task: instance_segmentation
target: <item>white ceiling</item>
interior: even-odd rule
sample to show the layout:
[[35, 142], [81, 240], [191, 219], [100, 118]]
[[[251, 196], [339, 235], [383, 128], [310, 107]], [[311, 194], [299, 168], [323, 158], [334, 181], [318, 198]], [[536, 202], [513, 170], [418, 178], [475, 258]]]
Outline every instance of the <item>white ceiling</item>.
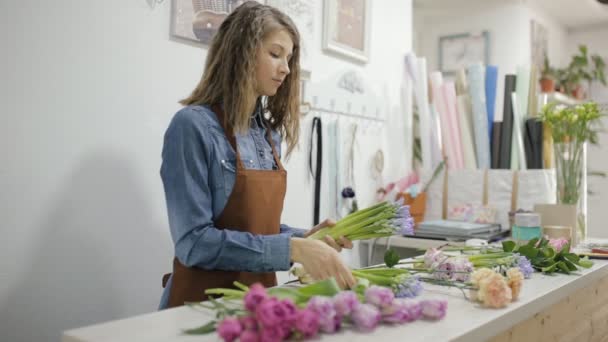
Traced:
[[426, 13], [452, 11], [465, 12], [469, 10], [479, 10], [485, 8], [489, 8], [506, 2], [521, 3], [522, 5], [529, 6], [541, 11], [563, 25], [568, 29], [573, 30], [580, 30], [591, 27], [608, 25], [608, 5], [603, 5], [594, 0], [413, 0], [415, 9], [422, 10]]

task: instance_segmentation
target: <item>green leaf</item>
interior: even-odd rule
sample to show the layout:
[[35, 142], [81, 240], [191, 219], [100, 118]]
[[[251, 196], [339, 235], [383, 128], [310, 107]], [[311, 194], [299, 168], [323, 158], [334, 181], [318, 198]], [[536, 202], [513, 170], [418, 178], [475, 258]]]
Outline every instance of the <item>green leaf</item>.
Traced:
[[515, 249], [516, 245], [517, 244], [513, 241], [503, 241], [502, 244], [504, 253], [505, 252], [511, 252]]
[[194, 335], [199, 335], [208, 334], [214, 332], [216, 329], [216, 321], [211, 321], [206, 324], [196, 328], [185, 330], [184, 331], [185, 334]]
[[580, 259], [579, 256], [573, 253], [566, 253], [565, 255], [564, 253], [564, 258], [570, 261], [575, 264], [577, 264], [578, 263]]
[[534, 247], [538, 241], [540, 239], [536, 238], [534, 238], [530, 240], [526, 245], [527, 246]]
[[527, 244], [529, 245], [520, 246], [520, 248], [518, 250], [519, 253], [529, 259], [533, 259], [534, 258], [539, 254], [539, 250], [536, 248]]
[[546, 267], [542, 267], [541, 270], [544, 273], [553, 273], [557, 267], [557, 263], [555, 263], [550, 266]]
[[592, 261], [587, 258], [589, 257], [584, 257], [579, 260], [579, 265], [584, 268], [589, 268], [593, 266], [593, 262]]
[[541, 250], [542, 254], [547, 258], [551, 259], [552, 258], [556, 255], [555, 250], [551, 248], [544, 248], [542, 249]]
[[578, 269], [578, 267], [572, 262], [566, 258], [563, 261], [566, 265], [570, 271], [577, 271]]
[[570, 274], [570, 271], [566, 264], [562, 261], [558, 261], [557, 264], [558, 268], [562, 270], [564, 273], [569, 274]]
[[385, 252], [384, 257], [384, 261], [386, 265], [390, 268], [399, 263], [400, 258], [398, 254], [392, 249], [389, 249]]

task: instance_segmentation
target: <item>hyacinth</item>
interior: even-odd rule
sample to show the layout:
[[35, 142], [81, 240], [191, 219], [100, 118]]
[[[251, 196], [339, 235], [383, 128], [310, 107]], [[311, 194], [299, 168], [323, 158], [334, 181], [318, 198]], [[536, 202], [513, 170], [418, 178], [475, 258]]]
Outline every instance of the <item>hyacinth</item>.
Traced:
[[425, 318], [433, 320], [438, 320], [444, 318], [446, 314], [447, 310], [447, 300], [431, 299], [428, 300], [424, 300], [420, 303], [422, 314]]
[[365, 331], [369, 331], [374, 329], [380, 321], [382, 316], [378, 308], [371, 304], [360, 304], [353, 312], [351, 315], [351, 318], [355, 325], [359, 330]]
[[424, 257], [424, 263], [425, 267], [429, 268], [433, 266], [431, 265], [437, 264], [444, 261], [448, 258], [450, 258], [441, 251], [435, 248], [430, 248], [425, 252]]
[[307, 306], [307, 309], [317, 314], [320, 324], [320, 330], [326, 333], [334, 333], [340, 328], [341, 324], [341, 317], [338, 315], [331, 298], [319, 296], [315, 296], [310, 299]]
[[414, 231], [414, 221], [410, 214], [409, 206], [403, 204], [403, 200], [395, 202], [383, 202], [367, 208], [359, 210], [346, 216], [337, 222], [334, 226], [321, 229], [308, 237], [314, 239], [322, 239], [328, 235], [335, 239], [344, 237], [352, 241], [357, 240], [363, 240], [394, 235], [412, 235]]
[[436, 262], [431, 265], [431, 270], [435, 278], [440, 280], [467, 281], [471, 272], [473, 272], [473, 266], [471, 262], [465, 257], [450, 257], [442, 261]]
[[391, 288], [395, 297], [411, 297], [419, 295], [422, 290], [422, 285], [417, 277], [411, 275], [407, 269], [399, 268], [393, 268], [380, 267], [376, 268], [372, 268], [356, 270], [352, 271], [353, 276], [368, 280], [371, 284]]
[[382, 308], [390, 305], [393, 301], [395, 297], [393, 291], [389, 288], [378, 286], [370, 286], [365, 292], [365, 299], [366, 303], [372, 304], [379, 308]]
[[422, 308], [420, 302], [413, 300], [409, 299], [397, 298], [389, 306], [385, 307], [381, 310], [382, 318], [382, 322], [393, 323], [398, 323], [400, 324], [417, 320], [422, 316]]
[[529, 259], [528, 258], [517, 253], [514, 253], [515, 258], [515, 262], [513, 266], [518, 267], [521, 272], [526, 279], [529, 279], [534, 271], [534, 269]]
[[351, 291], [343, 291], [333, 297], [334, 307], [338, 315], [342, 316], [342, 317], [350, 315], [353, 310], [360, 304], [359, 300], [355, 292]]

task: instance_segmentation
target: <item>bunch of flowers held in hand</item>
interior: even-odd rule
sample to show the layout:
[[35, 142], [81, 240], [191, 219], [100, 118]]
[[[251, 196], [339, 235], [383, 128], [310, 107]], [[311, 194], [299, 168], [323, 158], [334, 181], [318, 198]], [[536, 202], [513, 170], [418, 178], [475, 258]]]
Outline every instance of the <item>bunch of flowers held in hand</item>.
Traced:
[[517, 268], [508, 269], [506, 278], [502, 275], [489, 268], [481, 268], [472, 273], [470, 281], [474, 288], [470, 291], [471, 299], [479, 302], [486, 307], [497, 308], [505, 307], [509, 303], [518, 299], [521, 290], [523, 279], [523, 273]]
[[366, 289], [362, 301], [354, 291], [342, 291], [333, 297], [313, 296], [304, 307], [297, 307], [291, 299], [279, 299], [269, 295], [265, 288], [259, 284], [253, 284], [244, 297], [245, 312], [240, 316], [233, 316], [225, 317], [217, 326], [217, 332], [224, 341], [233, 341], [237, 339], [244, 342], [253, 341], [280, 341], [292, 338], [303, 339], [312, 338], [321, 333], [331, 334], [337, 331], [344, 325], [349, 325], [360, 331], [372, 331], [379, 323], [401, 324], [424, 318], [430, 320], [442, 319], [446, 313], [448, 303], [444, 300], [427, 300], [417, 301], [410, 299], [395, 298], [393, 292], [388, 288], [376, 286], [372, 286]]
[[414, 222], [409, 210], [409, 206], [403, 204], [403, 199], [396, 202], [383, 202], [367, 208], [359, 210], [348, 215], [337, 222], [334, 226], [321, 229], [307, 238], [322, 239], [328, 235], [335, 239], [344, 237], [352, 241], [357, 240], [363, 240], [394, 235], [413, 235], [414, 231]]

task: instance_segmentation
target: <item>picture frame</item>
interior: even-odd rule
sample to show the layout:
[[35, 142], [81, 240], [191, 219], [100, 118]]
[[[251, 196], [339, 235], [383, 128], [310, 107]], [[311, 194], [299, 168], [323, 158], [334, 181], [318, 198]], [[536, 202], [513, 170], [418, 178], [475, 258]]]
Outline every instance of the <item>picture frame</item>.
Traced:
[[465, 33], [442, 36], [439, 39], [439, 70], [447, 74], [454, 74], [459, 70], [465, 68], [474, 63], [481, 63], [486, 66], [489, 62], [489, 45], [490, 43], [488, 30], [476, 33]]
[[[179, 39], [183, 39], [209, 46], [220, 25], [227, 16], [237, 7], [248, 0], [172, 0], [171, 7], [171, 12], [170, 35]], [[254, 0], [260, 3], [264, 3], [264, 0]]]
[[325, 0], [323, 10], [323, 50], [331, 54], [359, 63], [365, 63], [369, 62], [370, 44], [371, 14], [371, 0]]

